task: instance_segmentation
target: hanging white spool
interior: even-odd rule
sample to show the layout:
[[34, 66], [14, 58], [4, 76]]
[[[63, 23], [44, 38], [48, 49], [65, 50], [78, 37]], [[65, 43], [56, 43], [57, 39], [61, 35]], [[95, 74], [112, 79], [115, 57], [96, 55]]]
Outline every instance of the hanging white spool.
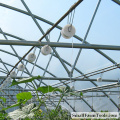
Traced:
[[28, 60], [29, 62], [33, 62], [36, 58], [36, 55], [34, 53], [30, 53], [28, 56]]
[[20, 64], [18, 67], [19, 72], [20, 71], [24, 71], [25, 67], [23, 64]]
[[12, 71], [10, 74], [11, 79], [12, 78], [15, 78], [17, 75], [15, 71]]
[[51, 53], [52, 49], [49, 45], [46, 45], [41, 48], [41, 52], [43, 55], [47, 55]]
[[97, 77], [97, 82], [102, 82], [102, 78], [100, 76], [98, 79]]
[[75, 33], [76, 31], [74, 26], [70, 24], [68, 24], [62, 28], [61, 33], [62, 36], [67, 39], [71, 38], [74, 34], [75, 36]]
[[71, 93], [73, 91], [75, 91], [75, 87], [73, 86], [71, 86], [70, 89]]
[[63, 33], [63, 29], [62, 28], [61, 33], [62, 37], [66, 39], [72, 38], [67, 36]]

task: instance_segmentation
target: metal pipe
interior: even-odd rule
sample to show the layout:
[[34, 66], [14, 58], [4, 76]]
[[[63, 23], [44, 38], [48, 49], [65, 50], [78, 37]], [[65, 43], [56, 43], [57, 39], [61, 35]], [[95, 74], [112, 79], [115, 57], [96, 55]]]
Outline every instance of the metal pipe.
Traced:
[[[11, 40], [7, 41], [3, 39], [0, 39], [0, 45], [14, 45], [29, 46], [41, 46], [48, 45], [52, 47], [59, 47], [68, 48], [72, 48], [72, 44], [71, 43], [67, 43], [55, 42], [41, 42], [41, 43], [40, 45], [38, 41], [25, 41]], [[77, 48], [90, 49], [96, 49], [111, 50], [120, 50], [120, 46], [114, 45], [106, 45], [92, 44], [86, 44], [74, 43], [73, 48]]]
[[[63, 78], [55, 77], [57, 78], [53, 77], [42, 77], [41, 75], [41, 79], [46, 80], [57, 80], [61, 81], [64, 80], [68, 80], [69, 82], [70, 78]], [[85, 78], [86, 79], [78, 78], [71, 78], [72, 81], [97, 81], [97, 79], [93, 79]], [[118, 80], [108, 79], [102, 79], [102, 82], [118, 82]], [[18, 76], [14, 78], [17, 79], [27, 78], [29, 77], [23, 76]], [[0, 76], [0, 79], [2, 79], [6, 78], [6, 76]], [[35, 77], [35, 76], [34, 75], [34, 77]]]

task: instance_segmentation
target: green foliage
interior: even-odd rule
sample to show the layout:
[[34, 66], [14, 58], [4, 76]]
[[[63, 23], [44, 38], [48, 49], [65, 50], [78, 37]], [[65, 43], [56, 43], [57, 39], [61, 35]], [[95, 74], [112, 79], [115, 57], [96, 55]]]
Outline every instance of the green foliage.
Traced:
[[101, 112], [108, 112], [108, 110], [103, 111], [102, 109]]
[[80, 96], [83, 96], [83, 94], [84, 93], [80, 92]]
[[0, 112], [0, 120], [5, 120], [7, 115], [7, 113], [4, 113]]
[[[60, 105], [60, 104], [62, 100], [65, 95], [72, 95], [83, 96], [83, 95], [82, 91], [81, 93], [77, 93], [72, 90], [69, 86], [60, 88], [49, 86], [44, 86], [36, 88], [36, 87], [32, 81], [36, 79], [40, 79], [42, 77], [38, 76], [37, 77], [33, 77], [20, 79], [17, 81], [13, 80], [11, 86], [18, 85], [22, 83], [26, 83], [31, 82], [33, 86], [35, 91], [36, 91], [36, 95], [39, 102], [39, 105], [35, 107], [36, 106], [31, 105], [25, 106], [22, 105], [24, 104], [33, 97], [31, 94], [31, 92], [25, 92], [19, 93], [16, 95], [17, 101], [17, 103], [10, 106], [6, 108], [3, 108], [3, 110], [8, 110], [6, 109], [14, 107], [19, 106], [20, 109], [13, 111], [12, 114], [8, 114], [12, 119], [16, 118], [20, 118], [22, 120], [33, 120], [31, 119], [38, 120], [64, 120], [68, 119], [68, 117], [70, 114], [70, 112], [68, 116], [68, 111], [64, 111]], [[48, 109], [46, 104], [45, 103], [46, 100], [49, 99], [48, 96], [44, 96], [44, 94], [45, 94], [49, 92], [54, 92], [56, 91], [62, 93], [60, 94], [60, 98], [58, 103], [54, 109], [50, 110]], [[47, 112], [42, 111], [40, 114], [39, 109], [41, 105], [44, 105], [47, 111]], [[38, 93], [39, 91], [43, 93], [43, 96], [40, 97], [42, 98], [40, 98]], [[31, 116], [33, 117], [35, 118], [31, 118]], [[3, 97], [2, 99], [4, 100]], [[22, 113], [22, 117], [21, 115]]]
[[0, 99], [2, 99], [4, 103], [6, 102], [6, 98], [2, 97], [0, 97]]
[[33, 97], [30, 92], [21, 92], [23, 93], [18, 93], [16, 96], [18, 101], [17, 102], [17, 103], [7, 107], [8, 108], [4, 108], [1, 110], [7, 110], [7, 109], [19, 106], [21, 109], [22, 104], [25, 104], [27, 101], [28, 100], [32, 98]]
[[0, 120], [10, 120], [10, 118], [9, 118], [7, 113], [3, 110], [1, 111], [0, 112]]
[[32, 92], [21, 92], [23, 93], [18, 93], [16, 96], [16, 97], [19, 103], [20, 101], [21, 103], [21, 100], [25, 102], [25, 101], [29, 100], [33, 97], [31, 93]]
[[15, 78], [12, 82], [11, 86], [9, 87], [23, 83], [26, 83], [31, 82], [36, 79], [40, 79], [42, 77], [40, 76], [36, 76], [38, 77], [33, 77], [27, 78], [19, 79], [19, 81], [16, 81]]
[[57, 91], [61, 92], [62, 91], [58, 88], [50, 86], [44, 86], [37, 88], [37, 91], [39, 91], [43, 93], [44, 94], [50, 92]]

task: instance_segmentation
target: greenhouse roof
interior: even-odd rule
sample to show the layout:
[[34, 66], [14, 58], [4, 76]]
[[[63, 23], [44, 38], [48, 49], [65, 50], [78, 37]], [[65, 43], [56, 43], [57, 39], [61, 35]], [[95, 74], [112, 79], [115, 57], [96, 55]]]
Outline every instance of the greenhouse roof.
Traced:
[[[71, 1], [67, 0], [63, 1], [59, 0], [40, 0], [42, 1], [34, 0], [1, 0], [0, 5], [0, 12], [1, 10], [0, 19], [0, 75], [1, 83], [0, 83], [2, 92], [1, 95], [9, 97], [11, 92], [11, 97], [13, 94], [15, 99], [16, 92], [11, 91], [29, 91], [35, 96], [34, 92], [34, 88], [32, 83], [23, 83], [14, 88], [7, 88], [12, 83], [4, 84], [15, 70], [13, 77], [17, 82], [20, 79], [24, 78], [41, 76], [41, 78], [33, 80], [36, 87], [45, 86], [52, 86], [58, 88], [62, 86], [69, 86], [70, 88], [74, 88], [74, 93], [83, 93], [83, 96], [70, 96], [65, 97], [61, 103], [61, 105], [65, 106], [71, 111], [96, 111], [107, 110], [112, 112], [120, 110], [120, 73], [119, 75], [120, 69], [120, 39], [119, 41], [120, 35], [119, 30], [120, 26], [119, 21], [120, 23], [120, 5], [119, 7], [120, 1], [118, 0], [92, 0], [92, 2], [88, 0], [73, 0]], [[50, 93], [50, 104], [54, 104], [53, 99], [57, 101], [59, 96], [57, 91], [54, 98]], [[35, 57], [34, 61], [29, 60], [30, 53], [34, 53]], [[8, 98], [10, 102], [7, 103], [12, 104], [12, 100]], [[22, 71], [20, 67], [25, 67]], [[41, 96], [40, 92], [38, 96]], [[22, 64], [24, 66], [19, 66]]]

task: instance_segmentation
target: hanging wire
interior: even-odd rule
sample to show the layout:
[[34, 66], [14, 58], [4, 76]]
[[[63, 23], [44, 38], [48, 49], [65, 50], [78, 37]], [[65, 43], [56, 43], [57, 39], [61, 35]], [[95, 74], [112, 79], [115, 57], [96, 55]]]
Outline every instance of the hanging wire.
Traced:
[[37, 47], [35, 45], [33, 52], [35, 54]]
[[71, 24], [72, 26], [73, 22], [75, 13], [75, 8], [73, 11], [68, 14], [67, 24]]
[[[75, 102], [76, 96], [74, 94], [74, 110], [75, 108], [75, 104], [76, 100]], [[73, 84], [73, 85], [75, 89], [75, 81]]]
[[31, 71], [31, 75], [33, 71], [35, 66], [40, 54], [40, 50], [39, 48], [39, 52], [35, 61], [33, 67]]
[[[119, 90], [118, 97], [118, 105], [119, 109], [118, 107], [118, 112], [120, 112], [120, 87], [118, 87], [118, 92]], [[119, 79], [118, 77], [118, 81], [119, 83]]]
[[68, 31], [71, 32], [72, 28], [73, 20], [74, 20], [75, 8], [70, 14], [69, 12], [67, 23], [71, 25], [68, 27]]
[[[28, 61], [26, 61], [25, 65], [25, 69], [26, 68]], [[24, 71], [22, 71], [21, 76], [22, 76]], [[23, 64], [24, 66], [24, 61]]]
[[[49, 85], [49, 73], [48, 76], [48, 94], [49, 100], [50, 102], [50, 98], [49, 87], [50, 83]], [[50, 32], [47, 36], [50, 42]], [[49, 64], [48, 69], [50, 72], [50, 66]], [[51, 56], [50, 55], [49, 53], [49, 60]], [[48, 28], [48, 30], [49, 30], [49, 29]]]
[[101, 79], [102, 79], [104, 71], [100, 74]]
[[[14, 72], [15, 70], [16, 74], [15, 80], [17, 76], [19, 71], [18, 70], [15, 66]], [[16, 84], [15, 87], [14, 85], [15, 91], [13, 91], [13, 93], [14, 95], [17, 88]], [[10, 91], [10, 87], [8, 87], [9, 89]], [[15, 110], [15, 109], [14, 108], [14, 110]]]
[[[73, 37], [72, 39], [72, 48], [71, 59], [71, 63], [70, 76], [70, 87], [72, 90], [72, 86], [73, 88], [71, 77], [72, 79], [72, 74], [71, 70], [72, 70], [73, 58]], [[69, 95], [70, 97], [70, 92]]]
[[71, 19], [71, 24], [73, 24], [74, 17], [75, 13], [75, 8], [73, 11], [72, 21]]
[[72, 72], [71, 72], [73, 64], [73, 37], [72, 39], [72, 47], [71, 60], [71, 64], [70, 77], [70, 84], [72, 87], [72, 79], [71, 81], [72, 76]]
[[93, 91], [92, 93], [92, 112], [93, 110]]

